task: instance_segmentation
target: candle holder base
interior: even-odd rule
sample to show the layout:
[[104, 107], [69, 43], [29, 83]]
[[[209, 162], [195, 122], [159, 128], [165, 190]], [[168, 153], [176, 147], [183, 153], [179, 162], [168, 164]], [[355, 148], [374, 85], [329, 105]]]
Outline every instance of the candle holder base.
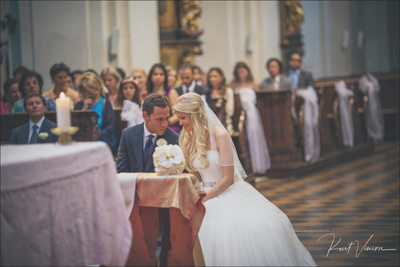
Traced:
[[73, 142], [71, 136], [76, 133], [79, 129], [79, 127], [73, 126], [72, 126], [68, 128], [70, 129], [64, 129], [61, 131], [58, 127], [51, 129], [51, 132], [56, 135], [60, 137], [58, 137], [58, 142], [56, 143], [63, 145], [71, 144]]

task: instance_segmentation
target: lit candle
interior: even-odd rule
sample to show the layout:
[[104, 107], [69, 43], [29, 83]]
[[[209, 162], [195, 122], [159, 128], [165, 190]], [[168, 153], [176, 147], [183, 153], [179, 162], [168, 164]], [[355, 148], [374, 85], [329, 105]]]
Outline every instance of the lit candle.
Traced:
[[68, 130], [71, 126], [71, 114], [70, 112], [71, 100], [68, 96], [67, 98], [63, 92], [59, 95], [61, 96], [57, 99], [56, 98], [57, 125], [60, 131], [63, 131]]

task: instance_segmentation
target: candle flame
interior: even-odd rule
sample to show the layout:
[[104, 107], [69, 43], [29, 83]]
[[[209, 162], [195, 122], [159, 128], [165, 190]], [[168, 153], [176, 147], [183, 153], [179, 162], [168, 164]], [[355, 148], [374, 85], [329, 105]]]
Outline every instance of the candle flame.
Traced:
[[63, 100], [65, 99], [65, 94], [62, 92], [60, 95], [60, 99]]

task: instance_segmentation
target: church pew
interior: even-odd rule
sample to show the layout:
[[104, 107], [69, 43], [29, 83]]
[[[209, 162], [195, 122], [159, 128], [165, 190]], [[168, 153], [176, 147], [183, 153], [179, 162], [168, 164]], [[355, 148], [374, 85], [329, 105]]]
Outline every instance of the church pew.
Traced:
[[290, 110], [291, 110], [292, 102], [291, 92], [287, 90], [264, 90], [257, 93], [257, 106], [259, 110], [270, 155], [271, 161], [271, 168], [282, 170], [290, 169], [293, 162], [298, 162], [302, 160], [301, 149], [296, 146], [296, 138], [293, 126]]
[[[72, 139], [76, 141], [94, 141], [98, 139], [99, 131], [98, 133], [97, 121], [98, 115], [93, 111], [71, 111], [71, 122], [72, 126], [76, 126], [80, 128], [77, 133], [72, 136]], [[17, 113], [15, 114], [0, 114], [1, 132], [1, 143], [4, 144], [9, 143], [11, 132], [11, 130], [28, 122], [28, 117], [27, 113]], [[45, 115], [48, 119], [56, 123], [56, 112], [46, 112]]]
[[234, 93], [234, 114], [232, 120], [233, 128], [235, 132], [232, 134], [232, 138], [235, 144], [238, 154], [238, 156], [247, 174], [252, 174], [251, 159], [248, 142], [246, 128], [245, 124], [246, 122], [246, 112], [242, 107], [239, 93]]
[[[380, 96], [384, 120], [385, 134], [385, 141], [394, 140], [398, 140], [399, 134], [399, 105], [398, 101], [399, 97], [399, 85], [400, 75], [397, 73], [388, 73], [384, 74], [373, 74], [378, 79], [381, 89], [379, 94]], [[320, 97], [323, 94], [329, 94], [332, 88], [334, 92], [334, 83], [340, 80], [344, 81], [350, 89], [353, 89], [355, 94], [354, 101], [358, 113], [362, 118], [362, 126], [355, 125], [358, 127], [365, 127], [366, 121], [366, 109], [368, 100], [358, 88], [358, 83], [360, 76], [354, 77], [338, 77], [320, 80], [314, 83]], [[368, 137], [365, 133], [356, 132], [356, 142], [359, 142]], [[324, 143], [325, 150], [329, 144]], [[323, 92], [324, 90], [328, 90], [328, 92]], [[319, 101], [322, 101], [321, 97]]]
[[[297, 96], [294, 104], [299, 115], [299, 121], [294, 120], [291, 115], [292, 97], [290, 91], [286, 90], [267, 90], [257, 93], [257, 106], [260, 112], [267, 142], [271, 158], [271, 169], [267, 171], [267, 175], [274, 177], [284, 177], [301, 175], [313, 170], [336, 162], [345, 158], [349, 158], [372, 150], [372, 145], [364, 140], [357, 141], [354, 148], [344, 148], [341, 142], [341, 136], [340, 123], [336, 93], [332, 84], [328, 84], [323, 88], [319, 88], [320, 119], [319, 126], [321, 142], [321, 154], [319, 158], [316, 162], [312, 163], [304, 161], [303, 137], [303, 101]], [[353, 119], [355, 125], [362, 125], [359, 121], [361, 117], [358, 112], [358, 106], [353, 102], [353, 114]], [[360, 127], [360, 131], [366, 131], [365, 128]], [[357, 93], [354, 98], [360, 98]], [[359, 131], [356, 126], [354, 131]]]

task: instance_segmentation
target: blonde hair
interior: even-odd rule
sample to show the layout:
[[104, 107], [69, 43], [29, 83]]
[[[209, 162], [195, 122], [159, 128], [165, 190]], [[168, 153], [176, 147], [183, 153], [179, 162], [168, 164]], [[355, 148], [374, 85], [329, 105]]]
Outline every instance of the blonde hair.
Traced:
[[175, 88], [178, 81], [178, 79], [177, 70], [173, 67], [169, 65], [167, 67], [166, 65], [167, 77], [167, 82], [168, 80], [168, 76], [170, 72], [175, 72], [175, 76], [176, 78], [175, 82], [172, 86], [172, 88]]
[[193, 162], [197, 155], [199, 155], [199, 161], [206, 169], [209, 165], [207, 158], [207, 142], [209, 139], [209, 128], [203, 100], [202, 100], [201, 96], [196, 93], [188, 93], [179, 97], [173, 108], [176, 112], [184, 113], [190, 115], [193, 126], [192, 131], [188, 132], [183, 127], [179, 139], [179, 144], [183, 151], [184, 156], [186, 160], [186, 169], [191, 172], [198, 171], [193, 167]]
[[101, 72], [100, 76], [103, 81], [105, 80], [105, 76], [108, 75], [112, 76], [116, 81], [116, 88], [114, 88], [118, 91], [119, 86], [122, 79], [119, 73], [116, 68], [115, 68], [111, 66], [106, 66]]
[[142, 73], [147, 79], [147, 76], [146, 71], [142, 68], [138, 67], [134, 69], [133, 69], [132, 73], [132, 77], [135, 72], [139, 72]]
[[89, 92], [98, 96], [103, 94], [101, 93], [104, 86], [102, 79], [95, 74], [91, 72], [87, 72], [83, 73], [79, 80], [78, 88], [77, 88], [79, 93], [81, 97], [82, 100], [83, 98], [83, 92]]

